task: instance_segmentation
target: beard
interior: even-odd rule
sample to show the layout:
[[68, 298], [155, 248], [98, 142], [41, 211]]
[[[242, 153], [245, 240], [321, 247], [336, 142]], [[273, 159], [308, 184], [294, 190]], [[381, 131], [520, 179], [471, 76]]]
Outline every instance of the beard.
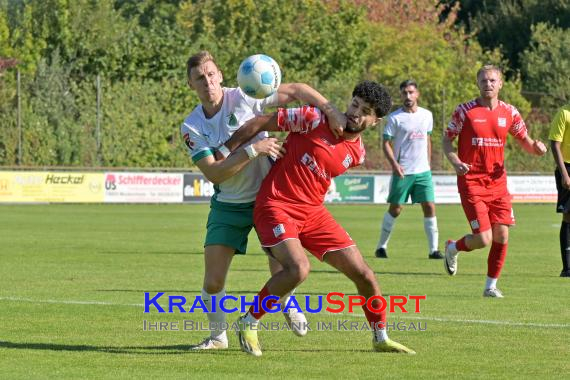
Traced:
[[344, 130], [345, 132], [352, 133], [359, 133], [365, 130], [366, 128], [366, 126], [365, 125], [359, 126], [353, 123], [349, 122], [348, 122]]

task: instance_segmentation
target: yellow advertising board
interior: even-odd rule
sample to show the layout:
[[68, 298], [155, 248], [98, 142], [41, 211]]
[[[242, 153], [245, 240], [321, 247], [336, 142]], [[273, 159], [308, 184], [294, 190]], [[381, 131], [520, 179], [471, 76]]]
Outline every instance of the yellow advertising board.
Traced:
[[64, 172], [0, 171], [0, 203], [42, 203], [46, 202], [63, 203], [98, 203], [104, 201], [104, 173]]

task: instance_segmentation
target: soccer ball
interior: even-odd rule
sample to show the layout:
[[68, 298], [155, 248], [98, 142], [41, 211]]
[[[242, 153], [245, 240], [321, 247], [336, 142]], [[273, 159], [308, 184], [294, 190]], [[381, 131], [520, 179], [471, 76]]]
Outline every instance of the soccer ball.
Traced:
[[237, 77], [238, 84], [244, 93], [253, 98], [262, 99], [268, 97], [277, 91], [281, 81], [281, 72], [279, 66], [275, 60], [267, 55], [257, 54], [249, 57], [242, 61], [238, 70]]

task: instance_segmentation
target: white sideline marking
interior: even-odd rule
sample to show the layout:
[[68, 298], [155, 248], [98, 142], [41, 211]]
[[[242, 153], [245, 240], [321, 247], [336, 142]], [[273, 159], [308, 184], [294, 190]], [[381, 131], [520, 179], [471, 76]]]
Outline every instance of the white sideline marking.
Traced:
[[118, 306], [127, 306], [144, 307], [144, 304], [124, 304], [107, 302], [99, 301], [75, 301], [69, 300], [71, 301], [59, 300], [35, 300], [26, 298], [16, 297], [0, 297], [0, 301], [28, 302], [33, 303], [63, 304], [82, 305], [95, 305]]
[[[425, 321], [432, 321], [454, 323], [477, 324], [483, 324], [526, 327], [551, 328], [570, 328], [570, 324], [554, 324], [527, 322], [519, 322], [504, 320], [487, 320], [465, 319], [457, 319], [438, 317], [419, 317], [398, 315], [398, 319], [403, 319]], [[144, 307], [144, 304], [126, 304], [98, 301], [77, 301], [71, 300], [67, 301], [63, 300], [36, 300], [27, 298], [15, 297], [0, 297], [0, 301], [26, 302], [35, 303], [61, 304], [82, 305], [94, 305], [117, 306], [140, 307]], [[341, 313], [342, 316], [366, 317], [364, 314], [354, 313], [349, 314]]]
[[[416, 317], [410, 316], [398, 315], [399, 319], [417, 320], [424, 321], [431, 321], [444, 322], [455, 323], [478, 324], [504, 325], [507, 326], [533, 327], [546, 328], [570, 328], [570, 324], [549, 324], [545, 323], [523, 322], [519, 322], [504, 320], [486, 320], [464, 319], [457, 319], [438, 317]], [[365, 314], [358, 314], [354, 313], [349, 315], [361, 317], [365, 317]], [[388, 320], [387, 323], [391, 323]], [[343, 313], [342, 313], [344, 315], [348, 315]]]

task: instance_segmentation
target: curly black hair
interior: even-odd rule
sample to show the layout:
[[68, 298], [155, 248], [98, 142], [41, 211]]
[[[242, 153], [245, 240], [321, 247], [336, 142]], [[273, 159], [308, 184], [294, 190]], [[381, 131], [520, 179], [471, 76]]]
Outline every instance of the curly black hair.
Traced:
[[361, 98], [371, 105], [374, 109], [377, 117], [381, 118], [388, 114], [392, 106], [392, 100], [386, 88], [377, 82], [366, 80], [356, 85], [352, 94], [353, 97], [357, 96]]

